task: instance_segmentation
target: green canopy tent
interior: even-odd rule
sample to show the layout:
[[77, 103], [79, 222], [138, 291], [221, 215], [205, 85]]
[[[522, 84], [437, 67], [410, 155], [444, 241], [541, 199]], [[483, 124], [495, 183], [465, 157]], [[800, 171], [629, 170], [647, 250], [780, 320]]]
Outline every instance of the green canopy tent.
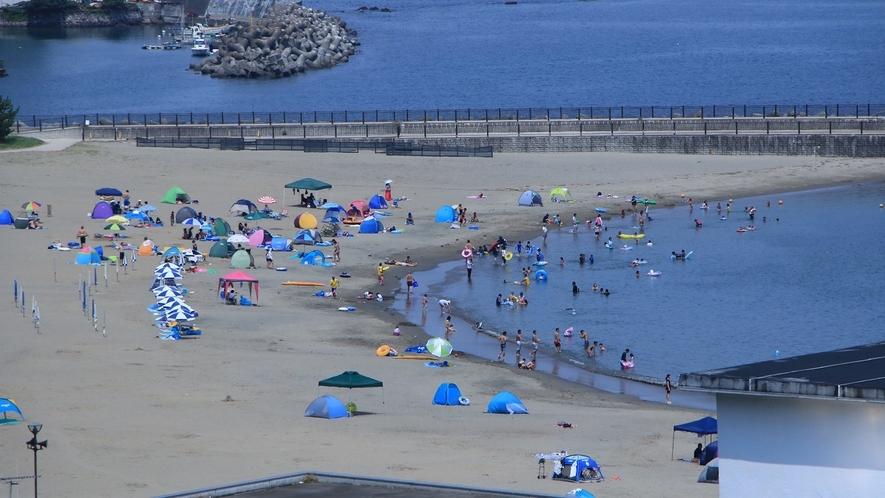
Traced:
[[179, 187], [171, 187], [167, 192], [162, 199], [160, 203], [176, 204], [180, 201], [186, 204], [191, 203], [191, 199], [185, 191]]
[[231, 234], [231, 228], [228, 222], [221, 218], [216, 218], [212, 225], [215, 236], [219, 237], [223, 237]]
[[[332, 185], [322, 181], [311, 178], [303, 178], [303, 179], [295, 181], [285, 185], [285, 188], [290, 188], [297, 194], [298, 190], [315, 191], [326, 189], [331, 189]], [[285, 189], [283, 195], [283, 206], [285, 206]]]
[[350, 390], [350, 401], [352, 401], [352, 389], [357, 388], [381, 388], [382, 400], [382, 404], [384, 404], [384, 400], [383, 383], [375, 379], [362, 375], [355, 371], [346, 371], [341, 374], [319, 381], [318, 386], [318, 397], [319, 395], [319, 386], [327, 387], [346, 388]]

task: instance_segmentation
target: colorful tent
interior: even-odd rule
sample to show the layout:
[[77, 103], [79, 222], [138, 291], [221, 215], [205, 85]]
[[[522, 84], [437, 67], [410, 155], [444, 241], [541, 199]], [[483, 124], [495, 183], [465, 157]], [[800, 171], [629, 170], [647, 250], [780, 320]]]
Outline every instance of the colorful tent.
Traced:
[[364, 220], [360, 225], [359, 229], [359, 233], [379, 233], [384, 229], [383, 225], [380, 221], [373, 217], [369, 217]]
[[147, 220], [148, 216], [138, 211], [133, 211], [123, 215], [125, 219], [132, 220], [137, 220], [143, 223]]
[[97, 251], [87, 245], [82, 247], [76, 256], [75, 260], [75, 264], [82, 265], [100, 264], [100, 257]]
[[325, 418], [328, 419], [345, 418], [349, 416], [344, 403], [332, 396], [327, 395], [316, 398], [307, 408], [305, 412], [305, 417]]
[[443, 206], [437, 211], [435, 221], [439, 223], [452, 223], [456, 221], [456, 216], [455, 209], [450, 206]]
[[370, 211], [370, 209], [366, 202], [359, 200], [354, 200], [350, 205], [350, 207], [347, 211], [347, 215], [353, 217], [363, 217], [367, 215]]
[[306, 229], [299, 231], [293, 239], [293, 244], [298, 245], [314, 245], [322, 242], [322, 237], [318, 231], [314, 229]]
[[259, 296], [259, 280], [241, 271], [235, 271], [219, 278], [218, 291], [225, 291], [219, 294], [223, 297], [227, 292], [229, 287], [233, 286], [234, 283], [240, 283], [242, 288], [243, 283], [248, 284], [250, 297], [251, 300], [253, 284], [255, 289], [255, 299], [257, 300]]
[[302, 213], [295, 217], [294, 222], [294, 226], [297, 228], [303, 228], [307, 229], [316, 228], [318, 225], [316, 217], [313, 214], [305, 212], [306, 213]]
[[243, 249], [239, 249], [231, 256], [230, 261], [230, 267], [234, 269], [245, 269], [254, 266], [254, 259], [250, 253]]
[[312, 178], [305, 178], [285, 185], [286, 188], [290, 188], [294, 190], [312, 190], [314, 191], [332, 188], [332, 185]]
[[[23, 415], [13, 400], [5, 398], [0, 398], [0, 417], [0, 425], [7, 425], [16, 424], [24, 421]], [[9, 418], [9, 414], [18, 414], [20, 419]]]
[[138, 249], [137, 254], [139, 256], [149, 256], [153, 254], [154, 246], [153, 242], [149, 240], [145, 240]]
[[219, 240], [212, 246], [209, 252], [209, 256], [219, 258], [226, 258], [230, 256], [236, 250], [234, 246], [226, 240]]
[[340, 223], [346, 215], [346, 211], [343, 207], [333, 203], [331, 204], [327, 204], [320, 207], [327, 208], [326, 212], [323, 218], [323, 222]]
[[683, 424], [675, 425], [673, 429], [671, 445], [671, 459], [673, 458], [675, 449], [675, 431], [694, 433], [699, 437], [718, 434], [718, 423], [715, 418], [707, 416], [701, 419]]
[[254, 232], [249, 236], [249, 240], [248, 244], [253, 247], [264, 246], [271, 242], [273, 235], [269, 232], [263, 229], [259, 229]]
[[0, 214], [0, 225], [9, 225], [14, 224], [14, 219], [11, 214], [8, 210], [3, 210]]
[[503, 391], [492, 398], [489, 403], [487, 413], [506, 414], [528, 414], [527, 408], [525, 406], [516, 396], [509, 392]]
[[284, 237], [273, 237], [270, 242], [270, 245], [274, 251], [288, 251], [290, 246], [290, 242], [288, 238]]
[[194, 209], [188, 206], [186, 206], [179, 209], [175, 216], [176, 223], [182, 223], [186, 220], [193, 218], [197, 218], [198, 214]]
[[181, 203], [190, 204], [191, 200], [187, 193], [179, 187], [171, 187], [167, 192], [162, 198], [161, 203], [176, 204], [180, 201]]
[[600, 467], [597, 462], [588, 456], [581, 454], [572, 454], [564, 457], [560, 460], [561, 464], [559, 474], [555, 470], [551, 479], [566, 480], [579, 483], [582, 482], [601, 482], [605, 480]]
[[457, 385], [453, 383], [444, 383], [439, 386], [433, 398], [432, 404], [437, 405], [462, 406], [461, 399], [462, 395]]
[[528, 190], [521, 194], [518, 200], [518, 205], [523, 206], [543, 206], [543, 202], [540, 195], [536, 191], [532, 190]]
[[91, 218], [96, 219], [100, 219], [104, 220], [114, 215], [113, 209], [110, 204], [104, 201], [99, 201], [95, 206], [92, 212]]
[[[326, 266], [327, 264], [325, 261], [326, 257], [321, 251], [317, 250], [313, 250], [302, 257], [301, 262], [302, 265], [307, 265]], [[327, 265], [332, 266], [331, 263]]]
[[715, 458], [706, 465], [700, 474], [697, 482], [702, 483], [719, 483], [719, 467], [718, 458], [719, 457]]
[[230, 225], [226, 221], [221, 218], [216, 218], [212, 225], [212, 229], [216, 237], [221, 237], [226, 236], [231, 233], [231, 229]]
[[258, 210], [257, 206], [248, 199], [240, 199], [231, 205], [229, 212], [231, 216], [244, 216], [249, 214]]
[[554, 187], [550, 192], [548, 196], [548, 200], [552, 199], [557, 195], [561, 196], [564, 201], [567, 198], [571, 197], [571, 195], [567, 188], [561, 187]]
[[385, 209], [389, 207], [387, 202], [382, 196], [375, 194], [370, 200], [368, 204], [370, 208], [375, 209]]

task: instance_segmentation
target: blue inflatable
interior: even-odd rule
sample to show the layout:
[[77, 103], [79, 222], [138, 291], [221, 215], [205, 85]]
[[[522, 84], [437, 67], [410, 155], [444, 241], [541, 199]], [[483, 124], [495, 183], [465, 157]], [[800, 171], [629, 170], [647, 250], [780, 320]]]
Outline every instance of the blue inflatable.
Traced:
[[527, 408], [525, 406], [516, 396], [509, 392], [503, 391], [492, 398], [489, 403], [487, 409], [488, 413], [505, 414], [528, 414]]
[[547, 280], [548, 275], [546, 271], [544, 270], [537, 270], [535, 273], [535, 279], [538, 280]]

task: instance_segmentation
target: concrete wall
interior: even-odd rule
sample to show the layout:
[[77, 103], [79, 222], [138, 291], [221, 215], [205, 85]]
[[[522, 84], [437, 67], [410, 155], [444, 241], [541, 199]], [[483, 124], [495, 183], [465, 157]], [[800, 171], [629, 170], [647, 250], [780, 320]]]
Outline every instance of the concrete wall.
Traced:
[[850, 401], [823, 400], [744, 395], [716, 394], [719, 429], [720, 479], [720, 498], [847, 497], [864, 497], [885, 496], [885, 404]]

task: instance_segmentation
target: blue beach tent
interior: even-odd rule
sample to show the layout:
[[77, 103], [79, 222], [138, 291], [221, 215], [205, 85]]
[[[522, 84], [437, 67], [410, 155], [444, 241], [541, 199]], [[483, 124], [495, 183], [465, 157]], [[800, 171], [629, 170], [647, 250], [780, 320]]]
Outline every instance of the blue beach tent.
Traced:
[[460, 390], [455, 383], [444, 383], [439, 386], [433, 398], [432, 404], [437, 405], [462, 406], [460, 399], [462, 396]]
[[[16, 405], [13, 400], [5, 398], [0, 398], [0, 425], [7, 425], [16, 424], [24, 421], [24, 418], [20, 410]], [[21, 419], [9, 418], [9, 414], [17, 414]]]
[[329, 395], [317, 397], [308, 407], [305, 412], [305, 417], [310, 417], [332, 419], [348, 417], [347, 409], [341, 401], [334, 397]]
[[600, 467], [593, 459], [586, 455], [580, 454], [572, 454], [561, 459], [561, 472], [552, 474], [552, 479], [573, 481], [578, 483], [583, 482], [601, 482], [605, 480]]
[[368, 204], [370, 208], [375, 209], [384, 209], [388, 208], [388, 204], [384, 198], [376, 194], [370, 200]]
[[14, 224], [14, 218], [8, 210], [3, 210], [0, 214], [0, 225], [10, 225]]
[[360, 225], [359, 229], [359, 233], [377, 233], [381, 232], [384, 228], [382, 223], [374, 217], [370, 217], [365, 219]]
[[302, 257], [301, 262], [302, 265], [310, 265], [325, 266], [325, 255], [321, 251], [317, 250], [313, 250]]
[[289, 239], [285, 237], [273, 237], [270, 244], [273, 250], [278, 251], [288, 251], [290, 246], [289, 245]]
[[326, 208], [326, 212], [323, 218], [322, 222], [341, 223], [346, 215], [346, 210], [342, 206], [332, 203], [327, 203], [320, 207], [322, 208]]
[[443, 206], [437, 211], [435, 221], [438, 223], [452, 223], [456, 221], [456, 214], [454, 209], [450, 206]]
[[701, 419], [683, 424], [675, 425], [673, 428], [673, 434], [671, 444], [671, 459], [673, 458], [675, 449], [675, 431], [694, 433], [699, 437], [718, 434], [718, 421], [714, 418], [708, 416]]
[[489, 403], [487, 409], [488, 413], [505, 414], [528, 414], [527, 408], [525, 406], [516, 396], [509, 392], [503, 391], [492, 398]]
[[718, 458], [718, 440], [707, 445], [703, 450], [700, 460], [700, 465], [705, 465], [713, 460], [713, 459]]
[[518, 205], [523, 206], [543, 206], [543, 202], [541, 196], [536, 191], [532, 190], [528, 190], [521, 194], [518, 200]]

